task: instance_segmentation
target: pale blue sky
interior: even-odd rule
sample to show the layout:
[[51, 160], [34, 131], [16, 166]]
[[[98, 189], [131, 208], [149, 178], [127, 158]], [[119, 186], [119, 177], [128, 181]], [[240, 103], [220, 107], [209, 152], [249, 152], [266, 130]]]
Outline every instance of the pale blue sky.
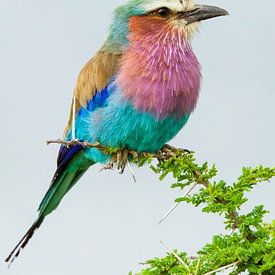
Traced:
[[[0, 42], [1, 116], [1, 174], [0, 213], [1, 217], [0, 238], [0, 259], [4, 259], [35, 218], [35, 212], [54, 172], [57, 147], [46, 147], [45, 143], [47, 139], [61, 136], [67, 119], [72, 93], [78, 73], [85, 62], [94, 54], [105, 38], [113, 8], [125, 1], [69, 0], [0, 0]], [[21, 275], [122, 275], [131, 270], [138, 271], [141, 267], [137, 264], [155, 256], [163, 256], [165, 251], [158, 241], [162, 240], [171, 246], [193, 254], [215, 234], [223, 232], [222, 219], [204, 214], [190, 206], [181, 205], [165, 223], [158, 227], [157, 222], [168, 209], [180, 192], [170, 190], [168, 184], [160, 183], [148, 168], [135, 169], [138, 183], [134, 184], [128, 172], [123, 177], [112, 171], [98, 173], [100, 166], [94, 166], [64, 200], [57, 211], [48, 217], [15, 264], [8, 272], [4, 264], [0, 261], [0, 274]], [[229, 1], [204, 0], [203, 3], [222, 6], [230, 12], [231, 16], [211, 20], [203, 23], [200, 33], [194, 40], [194, 49], [202, 65], [204, 78], [199, 104], [189, 123], [171, 143], [196, 151], [198, 160], [217, 164], [220, 171], [219, 178], [231, 180], [238, 176], [243, 165], [253, 166], [258, 164], [275, 165], [274, 125], [275, 111], [275, 33], [274, 0], [260, 2], [255, 0]], [[264, 204], [271, 210], [270, 219], [275, 217], [275, 207], [274, 203], [275, 181], [257, 188], [250, 196], [252, 203], [247, 205], [247, 210], [253, 204]]]

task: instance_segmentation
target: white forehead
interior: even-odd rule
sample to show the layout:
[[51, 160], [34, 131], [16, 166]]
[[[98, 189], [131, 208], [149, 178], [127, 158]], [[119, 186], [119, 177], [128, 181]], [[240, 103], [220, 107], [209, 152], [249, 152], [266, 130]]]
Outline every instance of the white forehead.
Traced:
[[145, 4], [143, 6], [146, 11], [152, 11], [161, 7], [166, 7], [174, 11], [183, 11], [192, 9], [195, 5], [194, 1], [192, 0], [153, 0], [149, 1]]

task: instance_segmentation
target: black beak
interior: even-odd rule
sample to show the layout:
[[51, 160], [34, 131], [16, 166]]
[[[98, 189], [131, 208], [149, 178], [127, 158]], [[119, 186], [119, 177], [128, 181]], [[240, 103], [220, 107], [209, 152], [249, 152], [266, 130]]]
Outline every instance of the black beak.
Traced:
[[185, 20], [189, 24], [196, 22], [205, 20], [216, 17], [228, 15], [229, 13], [225, 10], [218, 7], [206, 5], [197, 5], [194, 10], [190, 11], [182, 12], [180, 17]]

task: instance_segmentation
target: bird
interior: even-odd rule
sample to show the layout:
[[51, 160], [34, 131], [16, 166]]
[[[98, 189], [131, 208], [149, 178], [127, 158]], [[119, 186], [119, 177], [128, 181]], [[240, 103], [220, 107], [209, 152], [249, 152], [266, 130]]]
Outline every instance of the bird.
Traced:
[[[189, 119], [197, 104], [200, 92], [202, 75], [200, 64], [191, 46], [192, 37], [199, 30], [200, 22], [211, 18], [228, 15], [226, 10], [218, 7], [198, 4], [192, 0], [130, 0], [114, 10], [107, 38], [95, 56], [84, 66], [79, 75], [73, 96], [69, 120], [64, 133], [64, 141], [75, 140], [92, 143], [98, 143], [105, 147], [117, 148], [125, 160], [129, 159], [129, 151], [154, 153], [158, 151], [180, 131]], [[60, 145], [57, 161], [57, 168], [52, 180], [50, 186], [40, 204], [37, 218], [27, 232], [5, 260], [11, 264], [30, 240], [35, 232], [42, 224], [46, 216], [56, 209], [65, 195], [78, 181], [85, 172], [95, 163], [109, 163], [112, 155], [97, 148], [88, 148], [76, 142], [72, 146]], [[125, 163], [121, 163], [122, 171], [125, 167]]]

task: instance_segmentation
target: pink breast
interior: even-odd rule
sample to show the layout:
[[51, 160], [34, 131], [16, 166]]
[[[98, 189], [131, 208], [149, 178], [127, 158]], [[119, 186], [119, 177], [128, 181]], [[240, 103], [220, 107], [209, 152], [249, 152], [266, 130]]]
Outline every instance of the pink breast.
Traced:
[[129, 46], [125, 51], [122, 61], [117, 80], [117, 84], [121, 87], [125, 97], [131, 101], [137, 110], [149, 112], [160, 118], [164, 118], [170, 115], [180, 116], [185, 114], [189, 114], [195, 108], [199, 93], [201, 80], [200, 67], [199, 63], [190, 46], [185, 40], [182, 32], [176, 29], [168, 28], [162, 25], [162, 29], [158, 26], [145, 31], [136, 31], [136, 28], [129, 36]]

